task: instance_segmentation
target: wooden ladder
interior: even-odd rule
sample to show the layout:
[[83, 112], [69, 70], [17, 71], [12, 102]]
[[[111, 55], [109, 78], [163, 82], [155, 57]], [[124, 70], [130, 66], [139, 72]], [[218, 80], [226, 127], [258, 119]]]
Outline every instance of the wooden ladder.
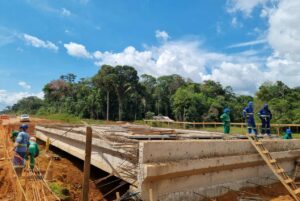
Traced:
[[252, 144], [263, 159], [274, 174], [280, 181], [290, 194], [296, 201], [300, 201], [300, 188], [298, 188], [293, 179], [290, 178], [284, 170], [284, 169], [280, 167], [276, 160], [277, 159], [273, 159], [269, 152], [258, 138], [253, 136], [253, 137], [248, 134], [246, 134], [251, 143]]

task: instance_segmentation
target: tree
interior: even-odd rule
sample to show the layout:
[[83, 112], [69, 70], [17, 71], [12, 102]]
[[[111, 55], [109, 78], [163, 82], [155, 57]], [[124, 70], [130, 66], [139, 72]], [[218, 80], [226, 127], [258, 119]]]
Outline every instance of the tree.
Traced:
[[206, 103], [206, 99], [201, 92], [200, 94], [199, 91], [199, 85], [195, 84], [188, 84], [190, 85], [180, 87], [172, 97], [172, 108], [176, 119], [184, 121], [200, 121], [203, 114], [207, 107]]
[[177, 89], [185, 84], [185, 80], [179, 75], [174, 74], [172, 75], [166, 76], [162, 76], [157, 79], [157, 82], [154, 93], [154, 97], [156, 101], [157, 114], [161, 113], [167, 116], [172, 115], [171, 108], [171, 99], [172, 95], [174, 95]]
[[209, 97], [215, 97], [219, 95], [225, 95], [225, 91], [222, 86], [219, 82], [216, 82], [212, 80], [206, 80], [201, 86], [201, 92], [204, 94]]
[[260, 100], [267, 102], [273, 99], [274, 98], [286, 98], [291, 91], [289, 87], [282, 82], [280, 81], [275, 82], [277, 83], [267, 82], [263, 83], [259, 88], [258, 93], [257, 91], [256, 95]]
[[22, 99], [15, 104], [11, 107], [11, 110], [17, 113], [21, 113], [34, 114], [43, 106], [43, 100], [35, 96], [31, 96]]
[[123, 111], [124, 101], [128, 98], [127, 95], [131, 93], [135, 93], [137, 90], [139, 81], [139, 77], [137, 76], [137, 72], [133, 67], [129, 66], [120, 66], [112, 67], [108, 65], [103, 65], [99, 71], [98, 74], [93, 77], [93, 83], [98, 87], [103, 89], [107, 94], [107, 120], [108, 118], [109, 99], [109, 95], [112, 91], [116, 94], [118, 101], [118, 110], [119, 110], [118, 118], [121, 122], [123, 115]]
[[141, 77], [141, 81], [140, 81], [143, 93], [144, 94], [142, 98], [143, 98], [144, 105], [145, 111], [155, 111], [155, 103], [153, 94], [155, 93], [156, 84], [157, 84], [156, 78], [153, 77], [153, 76], [145, 74], [142, 74]]
[[112, 92], [114, 84], [114, 82], [117, 78], [113, 67], [108, 65], [102, 65], [101, 69], [98, 72], [93, 78], [93, 81], [94, 85], [106, 92], [106, 119], [108, 122], [109, 118], [109, 109], [110, 97], [110, 93]]

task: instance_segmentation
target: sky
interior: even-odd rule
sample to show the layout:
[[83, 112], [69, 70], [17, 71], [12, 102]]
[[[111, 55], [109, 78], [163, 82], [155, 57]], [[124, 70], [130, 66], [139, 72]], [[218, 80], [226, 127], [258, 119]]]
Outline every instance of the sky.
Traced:
[[42, 88], [45, 84], [63, 74], [74, 73], [80, 78], [94, 76], [103, 64], [118, 65], [130, 65], [135, 67], [140, 75], [146, 73], [157, 77], [163, 75], [178, 74], [186, 78], [190, 78], [196, 82], [202, 82], [209, 79], [215, 80], [226, 86], [231, 86], [237, 94], [254, 94], [260, 85], [265, 82], [281, 80], [291, 87], [299, 86], [300, 71], [300, 0], [139, 0], [112, 0], [108, 1], [100, 0], [11, 0], [9, 1], [0, 1], [0, 109], [13, 104], [22, 98], [34, 95], [43, 98]]

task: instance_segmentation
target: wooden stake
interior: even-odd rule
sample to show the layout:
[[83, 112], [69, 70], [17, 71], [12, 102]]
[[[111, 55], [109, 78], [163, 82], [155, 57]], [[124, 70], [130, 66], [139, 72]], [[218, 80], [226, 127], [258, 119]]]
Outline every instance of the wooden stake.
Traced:
[[149, 192], [149, 201], [154, 201], [153, 196], [153, 191], [150, 187]]
[[50, 181], [54, 180], [53, 179], [53, 170], [52, 159], [51, 159], [47, 167], [47, 169], [45, 175], [45, 180]]
[[86, 137], [85, 154], [84, 169], [83, 186], [81, 198], [82, 201], [88, 201], [89, 199], [89, 186], [90, 168], [91, 155], [92, 139], [92, 129], [89, 125], [86, 129]]
[[116, 192], [116, 201], [121, 201], [120, 197], [120, 193], [118, 192]]
[[49, 150], [50, 142], [50, 138], [48, 137], [46, 141], [46, 145], [45, 148], [46, 154]]

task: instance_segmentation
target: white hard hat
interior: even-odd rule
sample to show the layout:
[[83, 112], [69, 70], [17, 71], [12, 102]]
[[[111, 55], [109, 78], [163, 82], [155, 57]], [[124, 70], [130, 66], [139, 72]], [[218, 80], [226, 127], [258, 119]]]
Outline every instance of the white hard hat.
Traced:
[[34, 137], [30, 137], [30, 141], [32, 141], [36, 142], [36, 138]]

